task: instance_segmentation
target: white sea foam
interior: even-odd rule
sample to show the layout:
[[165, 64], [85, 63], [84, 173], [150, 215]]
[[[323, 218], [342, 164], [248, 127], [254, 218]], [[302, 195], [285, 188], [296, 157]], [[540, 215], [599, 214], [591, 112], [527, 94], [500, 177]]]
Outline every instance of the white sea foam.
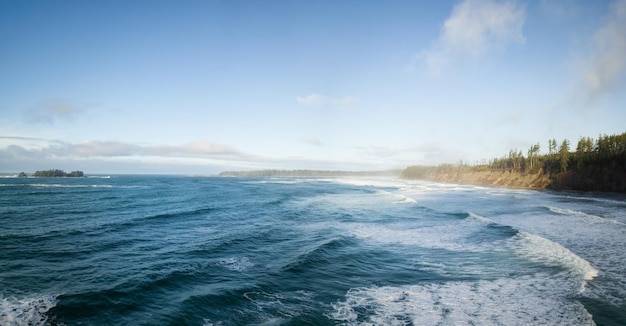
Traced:
[[244, 257], [228, 257], [226, 258], [222, 258], [218, 260], [217, 264], [230, 270], [238, 272], [243, 272], [256, 265], [248, 259], [250, 258]]
[[24, 184], [22, 185], [27, 186], [41, 188], [111, 188], [114, 186], [110, 185], [105, 185], [93, 184], [89, 185], [85, 184], [50, 184], [34, 183], [32, 184]]
[[393, 202], [395, 204], [407, 204], [416, 203], [416, 200], [404, 195], [397, 195], [395, 196], [399, 199], [398, 200]]
[[554, 213], [568, 216], [572, 216], [580, 219], [588, 223], [611, 223], [615, 224], [626, 225], [626, 224], [615, 220], [609, 219], [594, 215], [582, 212], [569, 209], [547, 206], [550, 211]]
[[223, 325], [222, 321], [213, 322], [212, 320], [208, 319], [204, 319], [203, 322], [203, 326], [218, 326]]
[[405, 197], [397, 201], [394, 201], [394, 204], [407, 204], [416, 203], [416, 200], [413, 199], [408, 197]]
[[[585, 297], [593, 298], [620, 306], [626, 302], [626, 288], [614, 284], [626, 284], [626, 275], [624, 271], [624, 263], [626, 259], [626, 243], [621, 240], [626, 239], [626, 227], [620, 224], [593, 214], [583, 213], [572, 208], [561, 208], [551, 211], [559, 216], [534, 210], [521, 214], [506, 214], [493, 217], [499, 223], [509, 225], [526, 232], [543, 237], [542, 239], [524, 239], [523, 233], [516, 239], [510, 243], [519, 248], [518, 253], [525, 257], [533, 257], [532, 260], [551, 266], [562, 266], [572, 275], [578, 274], [579, 283]], [[594, 279], [592, 286], [588, 286], [589, 280], [598, 274], [602, 274], [601, 278]], [[544, 239], [550, 239], [565, 248], [556, 247]], [[619, 216], [619, 212], [612, 208], [609, 211]], [[540, 251], [552, 251], [551, 255], [546, 253], [541, 254]], [[546, 210], [551, 205], [545, 205]]]
[[257, 180], [243, 181], [239, 183], [246, 184], [292, 184], [307, 183], [313, 181], [323, 181], [321, 180], [309, 178], [296, 178], [282, 177], [278, 177], [276, 178], [263, 178], [263, 180]]
[[487, 224], [495, 223], [494, 221], [482, 216], [469, 212], [468, 215], [469, 215], [468, 219], [476, 221], [480, 223]]
[[52, 296], [41, 296], [43, 297], [18, 299], [12, 298], [0, 298], [0, 325], [7, 326], [29, 326], [48, 325], [48, 317], [45, 313], [56, 305], [56, 298]]
[[524, 232], [520, 232], [513, 240], [510, 244], [513, 250], [518, 254], [532, 261], [550, 266], [563, 267], [576, 274], [582, 277], [582, 280], [588, 281], [598, 276], [598, 272], [590, 263], [559, 244], [539, 236]]
[[356, 288], [351, 289], [345, 294], [345, 299], [332, 305], [333, 310], [326, 316], [344, 325], [457, 325], [594, 325], [592, 317], [579, 302], [569, 299], [566, 292], [562, 291], [563, 284], [556, 278], [549, 278], [539, 275], [506, 279], [487, 280], [472, 282], [455, 282], [417, 285]]
[[357, 186], [364, 186], [387, 187], [398, 187], [406, 183], [403, 180], [386, 177], [341, 177], [332, 180], [332, 181], [343, 184], [347, 184]]
[[477, 244], [466, 241], [467, 236], [481, 227], [480, 225], [459, 221], [458, 223], [415, 228], [405, 224], [399, 224], [395, 225], [391, 224], [384, 225], [374, 224], [346, 223], [338, 226], [346, 227], [348, 232], [356, 238], [379, 243], [390, 244], [399, 244], [426, 248], [445, 249], [455, 251], [477, 251], [482, 249]]

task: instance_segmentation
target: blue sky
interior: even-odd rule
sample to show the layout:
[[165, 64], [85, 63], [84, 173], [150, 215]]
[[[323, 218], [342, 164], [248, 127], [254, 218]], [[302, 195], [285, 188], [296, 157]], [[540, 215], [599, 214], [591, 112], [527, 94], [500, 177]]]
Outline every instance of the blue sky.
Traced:
[[79, 169], [89, 173], [189, 173], [212, 174], [223, 170], [278, 169], [302, 169], [379, 170], [420, 164], [471, 162], [503, 156], [516, 147], [524, 152], [538, 142], [546, 152], [548, 139], [577, 141], [579, 137], [626, 132], [626, 1], [523, 1], [465, 0], [447, 1], [0, 1], [0, 172], [31, 171], [52, 168]]

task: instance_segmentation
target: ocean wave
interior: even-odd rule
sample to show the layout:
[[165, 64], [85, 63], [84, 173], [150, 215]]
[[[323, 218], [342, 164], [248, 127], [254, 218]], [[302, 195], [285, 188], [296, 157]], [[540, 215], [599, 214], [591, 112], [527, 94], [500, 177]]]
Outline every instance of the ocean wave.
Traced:
[[333, 311], [326, 316], [341, 325], [453, 325], [457, 324], [496, 325], [595, 325], [591, 316], [580, 302], [570, 299], [567, 292], [562, 291], [563, 284], [557, 279], [536, 275], [513, 278], [503, 278], [490, 281], [484, 280], [473, 282], [454, 282], [430, 284], [353, 288], [346, 293], [345, 299], [332, 304]]
[[556, 214], [570, 216], [578, 218], [588, 223], [608, 223], [617, 224], [621, 225], [626, 226], [626, 224], [615, 220], [605, 218], [595, 215], [589, 214], [582, 212], [574, 210], [568, 209], [549, 206], [545, 206], [549, 211]]
[[364, 224], [358, 223], [348, 226], [348, 231], [355, 237], [362, 240], [372, 241], [385, 244], [399, 244], [427, 248], [444, 249], [454, 251], [479, 251], [484, 249], [466, 240], [471, 233], [479, 231], [481, 226], [461, 223], [427, 226], [417, 228], [404, 224], [395, 227], [387, 225]]
[[[212, 316], [203, 318], [203, 326], [234, 325], [273, 325], [298, 324], [293, 322], [315, 310], [320, 309], [320, 303], [314, 300], [312, 293], [304, 290], [277, 292], [256, 289], [244, 292], [242, 296], [245, 302], [242, 306], [235, 311], [224, 310], [220, 311], [220, 309], [211, 311]], [[310, 321], [303, 324], [318, 324]], [[323, 321], [327, 324], [327, 319]]]
[[290, 261], [283, 269], [289, 271], [304, 271], [317, 268], [321, 263], [341, 254], [343, 249], [348, 247], [352, 244], [351, 239], [343, 237], [344, 238], [334, 238], [317, 243], [306, 250], [304, 250], [292, 259]]
[[130, 221], [134, 223], [138, 223], [144, 220], [163, 220], [182, 217], [189, 217], [209, 214], [217, 209], [213, 207], [202, 207], [200, 208], [171, 212], [164, 213], [145, 216], [146, 217], [136, 219]]
[[[487, 250], [491, 250], [492, 242], [506, 239], [518, 233], [517, 229], [505, 225], [501, 225], [475, 214], [463, 212], [451, 213], [439, 212], [422, 206], [416, 209], [425, 217], [417, 217], [401, 222], [394, 223], [382, 220], [374, 223], [331, 221], [301, 224], [296, 227], [311, 230], [332, 230], [349, 235], [357, 239], [378, 244], [396, 244], [423, 248], [440, 249], [465, 252], [471, 251], [480, 252]], [[477, 237], [482, 237], [481, 241], [477, 241]]]
[[[525, 232], [519, 232], [516, 238], [509, 244], [517, 254], [526, 258], [534, 262], [550, 266], [562, 267], [574, 274], [580, 276], [582, 281], [589, 281], [598, 276], [598, 272], [589, 262], [575, 254], [568, 249], [557, 243], [539, 236]], [[580, 291], [584, 291], [584, 282], [582, 283]]]
[[228, 257], [224, 258], [219, 258], [216, 265], [221, 266], [232, 271], [243, 272], [256, 265], [246, 257]]
[[13, 184], [0, 184], [0, 187], [11, 187], [9, 186], [18, 187], [26, 187], [47, 188], [112, 188], [115, 186], [111, 185], [89, 184], [62, 184], [56, 183], [52, 184], [40, 183], [17, 183]]
[[492, 220], [482, 216], [469, 212], [468, 215], [468, 219], [470, 219], [476, 221], [480, 223], [489, 224], [494, 223], [496, 222]]
[[49, 295], [45, 296], [24, 298], [21, 299], [11, 298], [0, 298], [0, 324], [6, 326], [40, 326], [49, 325], [49, 318], [46, 313], [56, 305], [57, 301], [56, 297]]
[[399, 198], [398, 200], [393, 202], [395, 204], [409, 204], [416, 203], [416, 200], [404, 195], [395, 195]]

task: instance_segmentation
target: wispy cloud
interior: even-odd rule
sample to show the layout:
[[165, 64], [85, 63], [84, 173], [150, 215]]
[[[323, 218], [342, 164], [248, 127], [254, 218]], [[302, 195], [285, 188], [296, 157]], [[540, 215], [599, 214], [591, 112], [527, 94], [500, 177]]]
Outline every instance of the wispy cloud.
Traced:
[[68, 121], [72, 120], [86, 111], [86, 105], [79, 104], [66, 100], [58, 98], [50, 98], [41, 101], [24, 112], [27, 119], [32, 122], [50, 124], [60, 120]]
[[324, 146], [324, 144], [320, 139], [311, 137], [312, 138], [308, 138], [302, 139], [302, 142], [310, 145], [313, 146], [319, 147]]
[[[69, 143], [57, 141], [48, 141], [46, 146], [32, 147], [22, 143], [24, 141], [31, 141], [32, 139], [21, 137], [0, 137], [6, 140], [13, 140], [13, 144], [8, 145], [4, 148], [0, 148], [0, 156], [5, 157], [15, 157], [22, 156], [25, 158], [31, 158], [35, 157], [42, 158], [87, 158], [110, 157], [150, 156], [173, 157], [202, 157], [233, 156], [245, 156], [244, 154], [236, 150], [225, 145], [217, 144], [204, 141], [180, 145], [140, 145], [129, 143], [113, 141], [89, 141], [78, 143]], [[40, 138], [35, 140], [43, 141]]]
[[349, 105], [354, 104], [358, 102], [358, 98], [353, 96], [346, 96], [342, 98], [335, 98], [315, 93], [314, 93], [304, 97], [296, 97], [297, 102], [304, 105], [313, 106], [338, 105]]
[[[144, 145], [114, 141], [89, 141], [78, 143], [71, 143], [37, 138], [0, 136], [0, 158], [0, 171], [5, 172], [30, 171], [49, 168], [80, 169], [90, 173], [215, 173], [226, 170], [277, 169], [325, 169], [370, 170], [376, 169], [380, 166], [378, 161], [336, 159], [332, 160], [303, 157], [265, 157], [241, 152], [228, 146], [204, 141], [179, 145]], [[313, 138], [304, 140], [315, 146], [325, 146], [320, 140]]]
[[583, 63], [583, 83], [586, 90], [587, 102], [605, 93], [614, 90], [618, 84], [620, 79], [626, 72], [626, 0], [618, 0], [611, 4], [610, 9], [610, 13], [605, 25], [598, 29], [593, 36], [592, 52]]
[[166, 156], [171, 155], [191, 155], [195, 156], [200, 155], [237, 155], [242, 154], [229, 146], [203, 141], [197, 142], [181, 145], [164, 145], [143, 147], [141, 152], [153, 155], [162, 155]]
[[465, 0], [455, 5], [450, 16], [443, 24], [439, 37], [430, 49], [419, 54], [419, 57], [425, 61], [428, 74], [438, 74], [456, 60], [467, 56], [475, 58], [479, 57], [490, 51], [503, 48], [510, 43], [524, 43], [525, 41], [522, 30], [525, 19], [525, 8], [512, 1], [499, 2], [494, 0]]
[[121, 142], [109, 141], [88, 141], [80, 143], [74, 144], [65, 143], [61, 145], [50, 148], [50, 152], [58, 156], [72, 156], [88, 158], [93, 157], [105, 157], [128, 156], [136, 155], [142, 153], [142, 147], [140, 146]]

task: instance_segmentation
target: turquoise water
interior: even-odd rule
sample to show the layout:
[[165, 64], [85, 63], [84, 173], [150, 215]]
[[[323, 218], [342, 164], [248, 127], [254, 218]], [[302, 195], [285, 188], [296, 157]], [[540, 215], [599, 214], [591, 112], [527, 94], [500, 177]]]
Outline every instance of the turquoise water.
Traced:
[[626, 200], [625, 196], [514, 190], [371, 178], [233, 178], [154, 176], [112, 176], [108, 178], [0, 178], [0, 325], [487, 325], [626, 325]]

